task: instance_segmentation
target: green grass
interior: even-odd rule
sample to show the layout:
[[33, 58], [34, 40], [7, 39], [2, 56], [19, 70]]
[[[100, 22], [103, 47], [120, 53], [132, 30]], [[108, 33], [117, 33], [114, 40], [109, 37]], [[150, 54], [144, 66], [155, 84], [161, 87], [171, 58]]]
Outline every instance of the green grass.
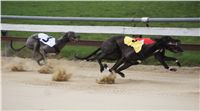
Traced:
[[[157, 18], [162, 17], [200, 17], [200, 12], [199, 8], [200, 6], [200, 2], [196, 1], [172, 1], [174, 2], [166, 1], [156, 1], [152, 2], [144, 1], [119, 1], [115, 2], [111, 1], [102, 1], [104, 2], [96, 1], [37, 1], [1, 1], [1, 7], [2, 15], [15, 15], [38, 16], [50, 16], [73, 17], [153, 17]], [[2, 23], [32, 24], [44, 24], [67, 25], [96, 25], [109, 26], [113, 25], [120, 26], [132, 26], [136, 23], [136, 26], [145, 26], [145, 23], [113, 22], [92, 22], [70, 21], [52, 21], [36, 20], [2, 19]], [[187, 51], [178, 56], [170, 53], [166, 53], [172, 56], [178, 57], [183, 64], [188, 66], [195, 65], [200, 66], [200, 52], [194, 51]], [[69, 58], [73, 58], [74, 53], [78, 53], [81, 56], [85, 56], [97, 48], [93, 47], [79, 46], [66, 46], [62, 51], [60, 55]], [[153, 27], [200, 27], [200, 23], [189, 23], [182, 22], [178, 23], [148, 23]], [[88, 40], [105, 40], [114, 35], [111, 34], [81, 34], [81, 39]], [[199, 44], [200, 42], [199, 37], [174, 37], [181, 39], [182, 43], [192, 43]], [[15, 32], [13, 31], [8, 33], [9, 35], [14, 36], [27, 37], [34, 33], [32, 32]], [[12, 52], [12, 54], [31, 57], [30, 54], [31, 54], [29, 50], [25, 50], [24, 52], [16, 53]], [[144, 62], [144, 64], [160, 64], [151, 57]], [[46, 33], [53, 36], [57, 38], [63, 35], [60, 33]], [[19, 43], [14, 46], [19, 47], [23, 45], [23, 43]], [[6, 44], [1, 43], [2, 51], [5, 45]]]
[[[177, 1], [175, 2], [164, 1], [164, 2], [160, 1], [148, 2], [149, 1], [144, 2], [134, 1], [106, 1], [103, 2], [99, 1], [72, 1], [35, 1], [28, 1], [30, 2], [24, 1], [2, 1], [2, 15], [19, 15], [46, 16], [79, 17], [199, 17], [200, 13], [199, 6], [200, 8], [200, 2]], [[4, 20], [3, 18], [2, 22], [15, 23], [20, 23], [43, 24], [62, 24], [69, 25], [67, 24], [74, 25], [121, 25], [132, 26], [134, 23], [114, 22], [80, 22], [76, 21], [72, 22], [68, 21], [48, 21], [26, 20]], [[199, 27], [200, 24], [194, 23], [150, 23], [150, 26], [159, 26], [166, 27], [164, 26], [183, 27]], [[145, 26], [145, 24], [137, 23], [137, 26]]]
[[[180, 54], [177, 54], [167, 51], [166, 55], [171, 57], [175, 57], [180, 61], [183, 66], [200, 66], [200, 61], [199, 56], [200, 58], [200, 52], [196, 51], [186, 51]], [[62, 50], [60, 54], [58, 55], [61, 57], [65, 57], [69, 59], [74, 59], [74, 55], [77, 54], [82, 57], [84, 57], [88, 55], [93, 52], [93, 51], [97, 49], [97, 47], [85, 46], [74, 46], [66, 45]], [[32, 54], [30, 49], [25, 48], [25, 49], [19, 52], [15, 52], [11, 50], [7, 50], [10, 56], [11, 55], [23, 57], [32, 57], [31, 54]], [[153, 56], [143, 61], [142, 65], [143, 64], [154, 64], [158, 65], [160, 64]], [[19, 42], [15, 42], [14, 45], [15, 48], [19, 48], [23, 46], [24, 44]], [[175, 62], [166, 62], [169, 63], [171, 65], [176, 65]], [[5, 45], [4, 41], [1, 45], [1, 47], [5, 47], [6, 43]], [[5, 50], [5, 48], [3, 48], [2, 51], [3, 53]]]
[[[84, 40], [97, 40], [102, 41], [106, 40], [111, 37], [115, 35], [116, 34], [80, 34], [81, 38], [79, 39]], [[200, 38], [198, 37], [173, 37], [176, 39], [180, 39], [182, 43], [186, 43], [188, 44], [192, 43], [193, 44], [200, 44]], [[21, 32], [11, 31], [7, 33], [11, 36], [22, 37], [26, 38], [33, 34], [35, 33], [33, 32]], [[54, 38], [58, 38], [62, 36], [64, 34], [60, 33], [48, 33], [47, 34], [56, 37]], [[143, 37], [150, 37], [154, 38], [156, 36], [150, 36], [146, 35]], [[129, 36], [131, 36], [130, 34]]]
[[151, 17], [193, 17], [199, 14], [197, 13], [190, 13], [195, 11], [199, 13], [199, 2], [189, 2], [185, 1], [177, 2], [163, 2], [159, 1], [153, 2], [140, 2], [124, 1], [126, 2], [120, 1], [115, 2], [109, 1], [105, 2], [97, 1], [89, 1], [91, 2], [79, 1], [80, 2], [74, 1], [68, 2], [60, 1], [54, 2], [56, 1], [32, 1], [28, 2], [20, 1], [16, 1], [8, 2], [2, 1], [2, 14], [6, 14], [11, 15], [13, 14], [18, 15], [27, 15], [48, 16], [67, 16], [88, 17], [140, 17], [146, 16]]

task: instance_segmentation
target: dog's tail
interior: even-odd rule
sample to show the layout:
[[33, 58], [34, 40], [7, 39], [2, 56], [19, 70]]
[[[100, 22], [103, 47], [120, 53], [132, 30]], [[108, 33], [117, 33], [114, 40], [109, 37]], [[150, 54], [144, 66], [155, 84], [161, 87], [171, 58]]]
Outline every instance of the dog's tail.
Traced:
[[90, 60], [88, 59], [97, 53], [97, 52], [101, 50], [101, 48], [99, 48], [97, 49], [89, 55], [85, 57], [80, 57], [75, 54], [75, 56], [73, 56], [77, 59], [84, 60]]
[[18, 49], [15, 49], [13, 46], [13, 42], [12, 39], [9, 45], [11, 49], [15, 51], [19, 51], [26, 47], [26, 45], [25, 45], [22, 47]]

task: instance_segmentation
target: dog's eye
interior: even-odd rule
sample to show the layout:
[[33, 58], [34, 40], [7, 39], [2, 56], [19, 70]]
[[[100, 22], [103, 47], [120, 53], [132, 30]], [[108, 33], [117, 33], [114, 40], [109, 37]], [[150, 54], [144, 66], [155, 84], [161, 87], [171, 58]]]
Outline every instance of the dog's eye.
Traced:
[[172, 45], [174, 43], [170, 42], [169, 41], [168, 45]]
[[168, 45], [178, 45], [178, 43], [177, 42], [173, 43], [174, 42], [169, 42]]
[[171, 42], [169, 42], [168, 45], [175, 45], [175, 43]]

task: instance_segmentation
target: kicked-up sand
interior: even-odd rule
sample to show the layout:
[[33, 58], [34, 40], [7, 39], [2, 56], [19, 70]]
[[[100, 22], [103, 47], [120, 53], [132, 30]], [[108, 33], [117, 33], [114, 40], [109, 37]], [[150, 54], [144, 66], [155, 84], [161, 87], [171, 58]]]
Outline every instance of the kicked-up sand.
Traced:
[[[99, 71], [99, 67], [97, 62], [71, 61], [64, 59], [57, 60], [53, 59], [50, 60], [52, 67], [61, 67], [73, 76], [67, 81], [56, 82], [58, 81], [52, 81], [53, 74], [42, 74], [38, 72], [41, 67], [34, 61], [30, 59], [14, 58], [2, 57], [1, 60], [2, 68], [1, 66], [2, 82], [2, 109], [5, 110], [199, 110], [200, 100], [199, 102], [200, 91], [199, 87], [200, 85], [199, 81], [200, 77], [200, 67], [184, 67], [178, 68], [177, 72], [172, 72], [165, 70], [162, 66], [142, 65], [133, 66], [123, 72], [125, 73], [126, 77], [122, 79], [118, 74], [113, 84], [99, 84], [95, 81], [102, 75]], [[14, 72], [11, 70], [12, 64], [16, 64], [18, 62], [22, 62], [23, 68], [26, 71], [20, 71]], [[106, 70], [102, 74], [109, 74]], [[108, 64], [110, 68], [112, 64]]]

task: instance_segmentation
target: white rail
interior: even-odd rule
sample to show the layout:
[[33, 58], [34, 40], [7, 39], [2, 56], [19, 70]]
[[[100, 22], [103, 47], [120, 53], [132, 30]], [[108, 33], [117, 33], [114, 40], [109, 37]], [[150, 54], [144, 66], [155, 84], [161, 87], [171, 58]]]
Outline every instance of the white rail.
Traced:
[[1, 30], [12, 31], [19, 31], [38, 32], [62, 32], [73, 31], [79, 33], [92, 33], [117, 34], [132, 34], [151, 35], [162, 35], [181, 36], [194, 36], [199, 37], [200, 35], [200, 28], [163, 28], [159, 27], [155, 28], [149, 27], [133, 27], [115, 26], [74, 26], [56, 25], [39, 25], [21, 24], [6, 24], [2, 23], [1, 26]]
[[35, 20], [48, 20], [53, 21], [51, 20], [57, 21], [55, 20], [62, 21], [88, 21], [105, 22], [200, 22], [200, 18], [199, 17], [187, 18], [152, 18], [148, 17], [136, 18], [113, 18], [97, 17], [57, 17], [41, 16], [25, 16], [9, 15], [2, 15], [1, 18], [4, 19], [18, 19]]

